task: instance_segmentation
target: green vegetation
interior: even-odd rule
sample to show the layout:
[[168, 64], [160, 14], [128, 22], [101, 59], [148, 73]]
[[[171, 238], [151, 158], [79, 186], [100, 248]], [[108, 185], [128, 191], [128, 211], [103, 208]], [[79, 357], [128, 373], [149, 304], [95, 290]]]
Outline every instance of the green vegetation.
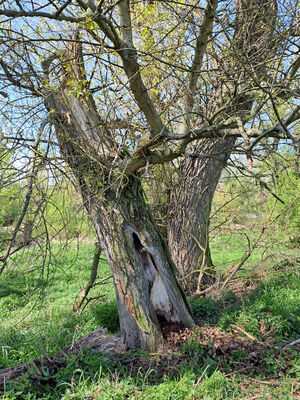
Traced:
[[[257, 270], [261, 272], [262, 268], [261, 269], [262, 264], [264, 270], [273, 265], [279, 264], [289, 258], [294, 259], [299, 253], [299, 249], [291, 242], [289, 237], [286, 236], [282, 238], [277, 232], [274, 232], [273, 237], [270, 237], [270, 232], [265, 235], [267, 236], [263, 236], [254, 250], [250, 257], [245, 263], [239, 272], [239, 276], [247, 276], [250, 272], [255, 273]], [[242, 231], [233, 231], [226, 233], [219, 233], [213, 236], [211, 242], [211, 250], [213, 262], [218, 272], [221, 273], [225, 272], [230, 266], [238, 264], [243, 256], [248, 250], [248, 238], [252, 244], [258, 236], [260, 232], [255, 230], [248, 232], [250, 231], [246, 228]], [[274, 246], [274, 242], [276, 242], [276, 246]]]
[[[33, 369], [29, 377], [25, 375], [15, 381], [7, 381], [1, 399], [11, 400], [16, 399], [179, 399], [298, 399], [300, 394], [299, 380], [300, 376], [298, 345], [285, 346], [300, 337], [300, 276], [297, 270], [300, 261], [298, 250], [299, 180], [289, 165], [284, 165], [273, 184], [264, 178], [285, 204], [281, 202], [254, 182], [252, 177], [240, 177], [239, 182], [224, 174], [215, 197], [211, 225], [210, 245], [214, 264], [218, 275], [226, 274], [230, 268], [238, 264], [259, 235], [264, 225], [266, 230], [251, 255], [221, 295], [188, 300], [200, 328], [168, 336], [168, 350], [161, 354], [149, 354], [136, 349], [123, 354], [113, 355], [86, 348], [78, 355], [67, 354], [61, 365], [43, 369], [41, 374]], [[34, 224], [32, 245], [25, 247], [11, 256], [0, 279], [0, 370], [39, 358], [50, 357], [77, 340], [100, 327], [106, 327], [111, 334], [119, 332], [119, 321], [112, 278], [92, 288], [88, 296], [96, 299], [86, 303], [77, 313], [71, 309], [89, 278], [94, 252], [94, 236], [79, 196], [69, 184], [62, 180], [55, 185], [42, 187], [47, 201], [43, 213], [48, 228], [38, 221]], [[21, 211], [22, 196], [18, 185], [8, 185], [0, 194], [0, 223], [2, 239], [1, 255], [5, 254], [8, 239]], [[151, 207], [157, 207], [156, 219], [165, 234], [164, 219], [168, 197], [162, 189], [161, 201], [156, 203], [158, 188], [149, 201]], [[98, 269], [98, 282], [110, 276], [108, 264], [102, 256]], [[36, 206], [28, 210], [24, 220], [32, 218]], [[33, 197], [38, 205], [40, 195], [37, 191]], [[41, 171], [39, 178], [41, 188], [43, 180]], [[11, 199], [5, 208], [7, 198]]]
[[[36, 357], [42, 357], [44, 350], [50, 354], [59, 350], [74, 340], [100, 326], [108, 326], [108, 319], [102, 316], [110, 309], [105, 303], [94, 304], [81, 313], [71, 313], [72, 305], [80, 291], [88, 279], [89, 271], [93, 256], [93, 245], [83, 244], [76, 246], [67, 247], [57, 244], [52, 246], [50, 267], [46, 271], [42, 271], [41, 264], [46, 261], [35, 257], [35, 249], [30, 250], [25, 253], [16, 255], [12, 260], [11, 267], [7, 269], [5, 276], [0, 280], [0, 297], [1, 345], [3, 345], [0, 355], [0, 368], [17, 364]], [[113, 287], [111, 279], [105, 286], [98, 286], [94, 290], [96, 296], [99, 292], [108, 300], [113, 294]], [[106, 261], [101, 261], [99, 268], [99, 275], [105, 277], [111, 275]], [[116, 316], [109, 316], [112, 327], [116, 326]], [[39, 267], [32, 272], [28, 273], [33, 266]]]
[[[33, 380], [25, 376], [16, 381], [7, 382], [3, 399], [84, 399], [88, 398], [113, 399], [246, 399], [259, 393], [261, 399], [297, 399], [300, 389], [297, 382], [300, 376], [299, 357], [295, 347], [280, 348], [300, 336], [300, 277], [296, 272], [296, 265], [289, 261], [274, 265], [270, 276], [257, 284], [257, 275], [253, 275], [253, 269], [262, 253], [258, 250], [257, 254], [246, 265], [242, 274], [243, 286], [249, 289], [242, 293], [230, 287], [219, 299], [205, 298], [189, 301], [200, 326], [199, 330], [193, 331], [186, 340], [181, 338], [166, 355], [151, 355], [137, 350], [115, 356], [86, 349], [78, 356], [69, 355], [64, 366], [58, 369], [44, 370], [42, 375]], [[100, 326], [107, 327], [111, 333], [118, 332], [118, 318], [112, 280], [104, 285], [93, 288], [91, 296], [105, 295], [96, 301], [89, 303], [86, 308], [76, 313], [72, 312], [72, 306], [80, 290], [86, 284], [93, 255], [93, 244], [83, 244], [66, 247], [58, 243], [52, 245], [51, 253], [45, 256], [51, 258], [50, 267], [41, 274], [41, 267], [28, 274], [31, 268], [46, 261], [38, 258], [33, 247], [22, 254], [15, 255], [0, 284], [0, 318], [1, 322], [0, 351], [0, 368], [4, 368], [57, 352], [64, 347]], [[215, 260], [220, 259], [220, 263], [233, 261], [243, 253], [244, 244], [240, 240], [240, 253], [231, 252], [230, 257], [224, 249], [222, 258], [222, 244], [231, 242], [227, 234], [215, 237]], [[107, 263], [103, 260], [99, 266], [98, 276], [105, 277], [109, 275]], [[234, 331], [236, 326], [265, 345], [260, 346], [239, 331]]]

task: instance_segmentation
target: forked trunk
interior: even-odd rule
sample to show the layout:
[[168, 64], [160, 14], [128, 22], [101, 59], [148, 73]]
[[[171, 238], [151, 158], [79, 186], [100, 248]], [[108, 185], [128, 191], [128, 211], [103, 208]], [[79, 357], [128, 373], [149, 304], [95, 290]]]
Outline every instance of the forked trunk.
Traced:
[[[48, 92], [45, 99], [46, 105], [52, 116], [61, 153], [77, 180], [85, 206], [97, 232], [99, 243], [105, 254], [113, 275], [117, 301], [121, 330], [126, 345], [131, 348], [137, 347], [150, 351], [157, 351], [163, 344], [161, 324], [175, 324], [180, 327], [192, 327], [194, 322], [183, 292], [175, 277], [174, 266], [165, 242], [155, 224], [144, 198], [141, 182], [138, 175], [124, 176], [123, 154], [117, 151], [117, 146], [98, 113], [93, 98], [86, 88], [80, 86], [85, 80], [80, 44], [75, 41], [66, 55], [68, 65], [63, 72], [58, 90]], [[73, 93], [76, 86], [81, 88], [79, 93]]]
[[[235, 143], [235, 138], [216, 139], [212, 138], [192, 145], [187, 149], [191, 156], [183, 160], [180, 169], [180, 179], [172, 194], [169, 212], [168, 240], [171, 254], [181, 273], [185, 289], [190, 293], [201, 290], [201, 287], [214, 282], [214, 273], [209, 248], [209, 216], [214, 193], [223, 169]], [[205, 107], [208, 120], [219, 110], [224, 109], [219, 118], [227, 119], [231, 117], [243, 118], [248, 116], [254, 100], [253, 93], [249, 92], [253, 76], [259, 82], [264, 75], [268, 58], [274, 50], [273, 35], [277, 6], [275, 0], [235, 0], [236, 13], [234, 37], [231, 43], [231, 49], [236, 58], [229, 61], [220, 59], [220, 68], [226, 72], [223, 77], [217, 75]], [[197, 123], [198, 127], [207, 122], [201, 118]], [[221, 83], [225, 76], [225, 84]], [[238, 88], [236, 82], [241, 82]], [[226, 83], [226, 77], [230, 77]]]

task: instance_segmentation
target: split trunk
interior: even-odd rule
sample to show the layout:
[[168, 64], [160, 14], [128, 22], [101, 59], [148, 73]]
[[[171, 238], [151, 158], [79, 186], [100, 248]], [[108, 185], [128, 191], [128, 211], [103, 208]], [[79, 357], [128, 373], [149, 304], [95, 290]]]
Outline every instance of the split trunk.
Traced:
[[[83, 87], [80, 94], [74, 94], [72, 81], [83, 82], [83, 62], [80, 56], [79, 44], [75, 43], [66, 58], [71, 62], [71, 68], [65, 68], [59, 88], [47, 93], [45, 103], [53, 118], [61, 153], [75, 176], [86, 208], [96, 230], [100, 246], [103, 250], [112, 271], [117, 301], [121, 331], [125, 344], [131, 348], [137, 347], [150, 351], [156, 351], [163, 345], [162, 324], [175, 324], [182, 327], [192, 327], [194, 322], [184, 294], [175, 277], [175, 267], [171, 259], [168, 248], [153, 219], [145, 200], [139, 175], [123, 176], [124, 157], [119, 151], [97, 112], [96, 106], [90, 93]], [[72, 76], [67, 72], [71, 69]]]

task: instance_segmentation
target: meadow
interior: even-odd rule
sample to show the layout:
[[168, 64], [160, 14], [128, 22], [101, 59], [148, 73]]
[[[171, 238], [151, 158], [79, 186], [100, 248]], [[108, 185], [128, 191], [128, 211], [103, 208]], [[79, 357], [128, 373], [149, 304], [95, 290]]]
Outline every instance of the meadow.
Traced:
[[[34, 373], [14, 381], [6, 381], [1, 399], [179, 399], [300, 399], [300, 378], [299, 345], [287, 345], [300, 337], [300, 277], [298, 268], [297, 249], [284, 243], [276, 246], [276, 252], [270, 236], [263, 240], [228, 288], [218, 298], [206, 297], [188, 300], [200, 327], [195, 330], [178, 333], [168, 338], [168, 350], [163, 354], [149, 354], [136, 349], [123, 354], [111, 355], [86, 348], [77, 356], [67, 355], [63, 367], [56, 369], [45, 369], [41, 375]], [[81, 289], [87, 282], [93, 257], [94, 243], [74, 243], [67, 246], [62, 243], [55, 243], [41, 255], [41, 243], [15, 255], [0, 282], [0, 369], [9, 367], [38, 358], [49, 357], [76, 340], [101, 326], [107, 328], [110, 334], [118, 333], [119, 328], [117, 311], [112, 279], [108, 279], [105, 284], [95, 286], [89, 296], [99, 298], [90, 302], [78, 312], [73, 312], [72, 307]], [[216, 234], [212, 242], [213, 258], [219, 273], [240, 260], [246, 250], [245, 235], [241, 232]], [[102, 257], [98, 270], [98, 280], [109, 278], [110, 272], [106, 261]]]

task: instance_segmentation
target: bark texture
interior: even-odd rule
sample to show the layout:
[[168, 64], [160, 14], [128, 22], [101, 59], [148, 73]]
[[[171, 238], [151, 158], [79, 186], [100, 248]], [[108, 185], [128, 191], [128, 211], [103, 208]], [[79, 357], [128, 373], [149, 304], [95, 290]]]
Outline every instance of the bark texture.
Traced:
[[215, 278], [215, 273], [211, 257], [209, 245], [209, 221], [212, 202], [215, 190], [222, 171], [228, 159], [235, 140], [234, 137], [226, 140], [221, 139], [215, 140], [205, 139], [200, 145], [195, 145], [190, 147], [191, 156], [186, 159], [181, 166], [180, 171], [180, 181], [177, 187], [173, 190], [168, 212], [168, 243], [172, 258], [177, 266], [184, 284], [184, 287], [187, 293], [194, 293], [200, 287], [212, 284]]
[[131, 348], [138, 347], [150, 351], [156, 351], [164, 344], [160, 323], [180, 323], [184, 327], [192, 327], [194, 323], [183, 292], [176, 279], [173, 265], [168, 248], [157, 227], [146, 203], [138, 174], [124, 177], [123, 170], [118, 167], [122, 162], [122, 156], [115, 149], [109, 132], [104, 128], [91, 95], [86, 88], [80, 87], [79, 93], [74, 93], [74, 79], [78, 87], [79, 82], [84, 82], [83, 62], [79, 43], [75, 42], [66, 54], [67, 64], [62, 70], [59, 87], [55, 90], [49, 90], [46, 99], [46, 106], [52, 113], [61, 153], [75, 176], [86, 208], [97, 232], [99, 243], [105, 254], [113, 275], [122, 336], [126, 345]]
[[[224, 167], [234, 146], [236, 139], [232, 138], [221, 139], [213, 138], [200, 141], [188, 147], [188, 156], [181, 164], [178, 184], [173, 188], [168, 214], [168, 242], [172, 257], [179, 270], [186, 293], [193, 293], [199, 291], [204, 287], [213, 283], [215, 274], [209, 248], [209, 217], [214, 193]], [[237, 0], [236, 5], [235, 32], [231, 46], [232, 58], [231, 62], [219, 60], [220, 66], [230, 77], [230, 81], [224, 82], [224, 76], [217, 76], [205, 108], [206, 118], [209, 119], [231, 99], [231, 104], [225, 107], [217, 118], [225, 120], [234, 116], [238, 117], [242, 120], [249, 114], [253, 101], [253, 94], [242, 94], [249, 84], [255, 86], [251, 79], [258, 80], [264, 75], [266, 62], [274, 47], [272, 40], [276, 15], [276, 2], [272, 0], [253, 0], [249, 1]], [[206, 122], [201, 116], [196, 123], [196, 129]]]

